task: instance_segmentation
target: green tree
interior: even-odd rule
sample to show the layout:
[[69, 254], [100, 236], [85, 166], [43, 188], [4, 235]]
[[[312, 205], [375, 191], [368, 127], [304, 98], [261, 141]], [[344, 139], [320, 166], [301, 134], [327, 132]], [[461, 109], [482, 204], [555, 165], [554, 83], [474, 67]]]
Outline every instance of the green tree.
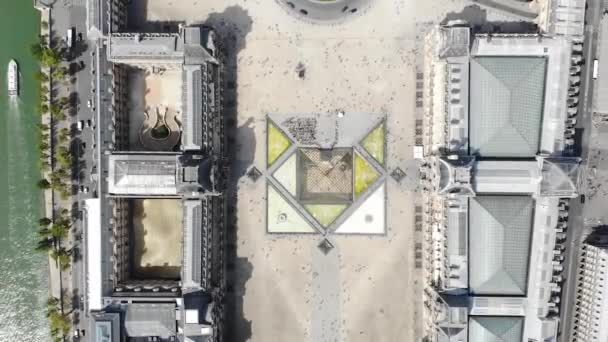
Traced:
[[67, 200], [69, 198], [70, 194], [70, 192], [67, 186], [66, 184], [66, 186], [58, 190], [60, 197], [63, 200]]
[[52, 70], [51, 77], [54, 79], [63, 79], [68, 75], [68, 71], [67, 67], [57, 67]]
[[71, 251], [65, 249], [65, 248], [61, 247], [52, 251], [51, 254], [52, 258], [58, 263], [61, 269], [61, 270], [66, 271], [64, 270], [70, 269], [69, 268], [71, 264]]
[[[56, 103], [52, 103], [49, 108], [49, 111], [51, 115], [55, 118], [58, 118], [62, 116], [65, 118], [65, 116], [62, 112], [62, 109], [60, 105]], [[64, 119], [60, 119], [58, 120], [62, 120]]]
[[48, 76], [45, 72], [41, 71], [37, 71], [35, 75], [35, 79], [40, 82], [47, 82], [49, 81], [49, 77]]
[[38, 108], [38, 112], [41, 114], [45, 114], [49, 112], [49, 106], [45, 103], [39, 103]]
[[66, 127], [64, 127], [60, 129], [58, 135], [58, 140], [60, 143], [64, 143], [68, 141], [70, 138], [70, 129]]
[[69, 226], [67, 226], [63, 224], [57, 223], [53, 223], [50, 227], [50, 233], [52, 237], [56, 240], [60, 240], [65, 238], [68, 236], [69, 230]]
[[46, 30], [47, 29], [49, 28], [49, 25], [47, 21], [41, 21], [41, 28]]
[[41, 159], [39, 162], [39, 167], [41, 171], [45, 172], [50, 170], [50, 164], [47, 159]]
[[38, 188], [43, 189], [47, 189], [51, 188], [51, 183], [46, 179], [42, 179], [37, 182], [37, 184]]
[[42, 59], [43, 51], [44, 46], [40, 43], [35, 43], [37, 44], [32, 44], [30, 47], [30, 51], [33, 56], [38, 60], [40, 61]]
[[41, 55], [40, 57], [40, 61], [42, 65], [47, 67], [54, 68], [58, 66], [60, 64], [61, 60], [61, 56], [58, 50], [48, 47], [42, 47]]
[[[72, 157], [70, 152], [66, 146], [59, 146], [56, 150], [55, 157], [58, 163], [63, 167], [67, 168], [71, 166], [72, 161]], [[63, 138], [68, 139], [69, 135], [67, 137], [63, 135], [59, 134], [58, 139], [59, 141], [63, 143]]]
[[47, 142], [45, 141], [40, 141], [38, 147], [39, 147], [39, 151], [44, 151], [48, 150], [49, 146]]
[[50, 126], [46, 124], [40, 123], [36, 124], [36, 125], [41, 132], [49, 132], [50, 130]]
[[35, 251], [40, 252], [47, 253], [51, 251], [54, 247], [54, 243], [52, 239], [45, 238], [41, 238], [37, 243], [36, 248], [35, 246]]
[[53, 221], [49, 218], [45, 217], [39, 219], [39, 225], [42, 227], [48, 227], [52, 222]]
[[[50, 297], [47, 301], [46, 315], [49, 320], [49, 323], [51, 334], [55, 340], [61, 340], [69, 334], [71, 327], [71, 323], [70, 316], [61, 312], [59, 307], [61, 303], [59, 299], [54, 297]], [[50, 255], [55, 255], [55, 252]]]

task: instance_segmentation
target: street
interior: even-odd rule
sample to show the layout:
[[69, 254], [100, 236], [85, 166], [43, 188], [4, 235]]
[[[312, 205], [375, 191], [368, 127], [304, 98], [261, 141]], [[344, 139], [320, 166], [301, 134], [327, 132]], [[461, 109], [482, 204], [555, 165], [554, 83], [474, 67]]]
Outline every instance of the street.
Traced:
[[[601, 0], [587, 0], [586, 19], [583, 56], [584, 64], [582, 68], [582, 75], [580, 89], [580, 99], [578, 110], [576, 130], [576, 142], [573, 155], [582, 157], [582, 170], [586, 170], [587, 166], [592, 125], [594, 81], [592, 76], [593, 68], [593, 61], [597, 56], [600, 20], [602, 15]], [[560, 310], [561, 322], [558, 335], [559, 341], [568, 342], [571, 329], [575, 297], [574, 292], [576, 288], [576, 273], [578, 266], [578, 257], [582, 241], [586, 231], [584, 212], [584, 204], [579, 197], [570, 202], [569, 216], [568, 223], [564, 267], [564, 282], [562, 286], [562, 302]], [[579, 195], [586, 195], [585, 180], [581, 182]]]
[[66, 36], [68, 30], [74, 28], [74, 42], [69, 54], [68, 62], [70, 73], [70, 81], [68, 85], [60, 87], [58, 97], [67, 96], [70, 100], [70, 107], [68, 118], [72, 135], [71, 149], [74, 159], [74, 164], [72, 174], [73, 181], [71, 203], [72, 213], [74, 220], [72, 232], [67, 242], [73, 253], [73, 260], [71, 270], [66, 274], [71, 277], [70, 282], [63, 281], [69, 293], [68, 302], [72, 304], [74, 330], [78, 330], [80, 335], [85, 335], [88, 328], [86, 312], [83, 308], [86, 298], [86, 275], [82, 252], [84, 248], [81, 246], [86, 214], [82, 212], [84, 200], [95, 196], [96, 188], [94, 177], [91, 172], [95, 164], [95, 153], [93, 153], [95, 145], [95, 121], [94, 104], [90, 109], [87, 102], [93, 98], [92, 88], [93, 66], [91, 53], [95, 48], [95, 42], [87, 41], [86, 14], [86, 2], [81, 0], [63, 0], [55, 2], [51, 11], [52, 27], [57, 39]]

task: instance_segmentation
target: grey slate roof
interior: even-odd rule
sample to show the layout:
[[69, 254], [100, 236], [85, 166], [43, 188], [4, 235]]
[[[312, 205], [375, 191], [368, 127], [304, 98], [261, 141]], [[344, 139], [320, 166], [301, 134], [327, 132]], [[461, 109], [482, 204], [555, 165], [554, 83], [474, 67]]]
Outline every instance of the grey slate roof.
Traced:
[[470, 292], [476, 295], [525, 295], [527, 282], [529, 249], [533, 219], [534, 200], [529, 196], [478, 196], [471, 199], [469, 205], [469, 286]]
[[540, 140], [540, 131], [542, 119], [546, 66], [547, 62], [545, 58], [537, 57], [477, 57], [471, 59], [470, 70], [470, 153], [488, 157], [523, 157], [534, 156], [538, 152]]
[[202, 231], [203, 221], [203, 205], [202, 200], [187, 200], [183, 202], [183, 248], [182, 279], [183, 287], [188, 288], [192, 287], [197, 288], [201, 287], [203, 267], [202, 262], [202, 252], [201, 252], [203, 241]]
[[156, 304], [139, 304], [130, 304], [126, 306], [124, 324], [125, 332], [128, 337], [153, 337], [155, 336], [167, 339], [172, 336], [176, 336], [177, 330], [176, 313], [175, 304], [171, 303], [167, 304], [162, 303]]
[[504, 317], [482, 316], [471, 316], [469, 323], [469, 342], [521, 342], [522, 338], [524, 322], [523, 317]]

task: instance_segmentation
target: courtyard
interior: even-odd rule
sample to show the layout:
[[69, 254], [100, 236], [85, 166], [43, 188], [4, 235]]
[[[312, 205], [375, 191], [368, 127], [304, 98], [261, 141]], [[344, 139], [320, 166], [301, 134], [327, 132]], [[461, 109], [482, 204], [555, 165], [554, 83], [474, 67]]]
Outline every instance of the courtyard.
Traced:
[[177, 280], [181, 278], [182, 254], [182, 208], [181, 201], [176, 199], [132, 199], [131, 209], [133, 214], [132, 225], [133, 244], [131, 254], [132, 269], [131, 276], [135, 279], [162, 279]]
[[130, 149], [134, 151], [148, 150], [155, 151], [171, 151], [179, 144], [181, 120], [181, 108], [182, 98], [181, 94], [182, 80], [181, 69], [165, 69], [155, 68], [143, 69], [130, 67], [128, 75], [129, 95], [128, 103], [129, 113], [129, 139]]
[[[457, 12], [470, 3], [463, 0], [443, 1], [376, 0], [344, 21], [327, 24], [315, 24], [296, 18], [274, 1], [227, 0], [223, 2], [146, 0], [131, 3], [151, 23], [180, 21], [211, 24], [224, 36], [229, 47], [226, 69], [229, 75], [228, 86], [235, 89], [225, 105], [234, 113], [233, 175], [236, 223], [232, 244], [236, 258], [228, 261], [227, 325], [228, 341], [361, 341], [415, 341], [422, 336], [423, 325], [422, 280], [421, 270], [415, 266], [414, 247], [418, 237], [414, 229], [415, 188], [417, 167], [412, 154], [416, 122], [416, 71], [421, 62], [422, 42], [426, 28], [444, 19], [449, 12]], [[353, 151], [351, 169], [368, 175], [358, 180], [346, 180], [352, 187], [351, 200], [309, 202], [303, 211], [293, 199], [298, 196], [298, 173], [297, 147], [286, 128], [268, 126], [268, 117], [277, 114], [297, 116], [317, 113], [326, 119], [344, 113], [342, 120], [368, 122], [364, 132], [335, 147], [344, 148], [362, 147]], [[256, 182], [244, 175], [250, 167], [256, 167], [263, 175]], [[398, 168], [407, 176], [400, 182], [388, 176]], [[333, 247], [325, 252], [318, 247], [326, 238]], [[348, 209], [359, 197], [363, 200], [349, 216]], [[345, 195], [345, 188], [321, 188], [326, 194], [328, 189]], [[280, 137], [275, 142], [269, 146], [269, 136]], [[346, 224], [342, 231], [335, 230], [340, 223]], [[368, 233], [362, 234], [360, 227], [369, 227]], [[378, 143], [378, 136], [383, 136], [384, 143]], [[321, 149], [332, 148], [322, 143]], [[278, 204], [269, 208], [271, 200]], [[348, 219], [359, 224], [347, 224]]]

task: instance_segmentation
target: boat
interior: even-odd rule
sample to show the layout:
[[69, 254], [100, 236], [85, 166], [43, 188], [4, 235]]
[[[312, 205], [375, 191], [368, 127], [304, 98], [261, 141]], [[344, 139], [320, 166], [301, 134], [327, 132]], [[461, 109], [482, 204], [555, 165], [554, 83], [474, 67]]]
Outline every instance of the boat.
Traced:
[[8, 71], [7, 75], [8, 83], [8, 93], [10, 97], [17, 97], [19, 94], [19, 71], [17, 62], [15, 60], [11, 60], [8, 65]]

